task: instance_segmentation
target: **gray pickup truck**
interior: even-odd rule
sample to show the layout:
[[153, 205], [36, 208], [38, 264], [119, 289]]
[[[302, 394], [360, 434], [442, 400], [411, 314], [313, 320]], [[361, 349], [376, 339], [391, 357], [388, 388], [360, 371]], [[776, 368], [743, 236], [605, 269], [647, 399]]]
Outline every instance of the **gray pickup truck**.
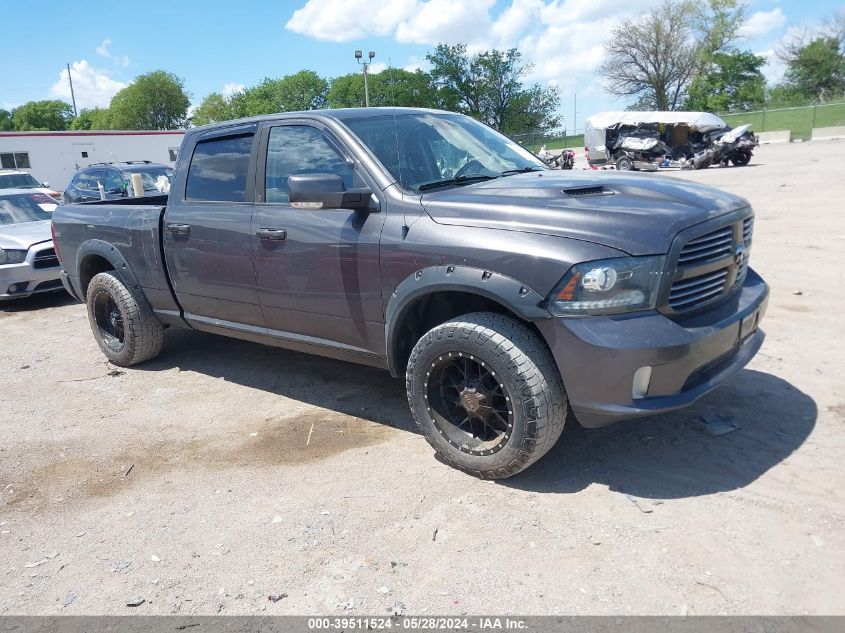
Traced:
[[757, 328], [767, 305], [768, 286], [748, 265], [754, 217], [747, 201], [712, 188], [678, 180], [626, 174], [554, 171], [513, 141], [470, 118], [452, 113], [417, 109], [371, 108], [287, 113], [191, 128], [184, 138], [168, 196], [61, 206], [55, 211], [52, 225], [66, 290], [86, 303], [93, 334], [109, 361], [126, 367], [158, 356], [167, 326], [189, 328], [379, 367], [406, 381], [410, 409], [422, 433], [446, 462], [482, 478], [507, 478], [532, 464], [555, 444], [570, 413], [586, 427], [673, 410], [690, 404], [746, 365], [761, 346], [764, 334]]

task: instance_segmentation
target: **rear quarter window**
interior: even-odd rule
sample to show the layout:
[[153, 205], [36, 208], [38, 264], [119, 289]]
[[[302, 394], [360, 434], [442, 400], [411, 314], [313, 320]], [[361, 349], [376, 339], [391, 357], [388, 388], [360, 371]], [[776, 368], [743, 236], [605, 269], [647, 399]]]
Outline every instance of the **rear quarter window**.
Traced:
[[247, 175], [254, 134], [212, 139], [198, 143], [193, 152], [187, 178], [186, 198], [192, 200], [242, 202], [246, 200]]

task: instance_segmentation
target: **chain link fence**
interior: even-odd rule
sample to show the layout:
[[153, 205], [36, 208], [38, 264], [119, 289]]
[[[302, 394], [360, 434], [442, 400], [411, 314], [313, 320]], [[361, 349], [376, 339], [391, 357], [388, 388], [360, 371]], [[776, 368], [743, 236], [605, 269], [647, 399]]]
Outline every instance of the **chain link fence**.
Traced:
[[791, 130], [792, 139], [808, 140], [811, 136], [811, 132], [813, 128], [837, 126], [845, 125], [845, 102], [839, 102], [797, 107], [767, 109], [738, 113], [730, 113], [718, 114], [732, 127], [751, 123], [753, 131], [759, 132]]
[[550, 150], [554, 149], [571, 148], [577, 149], [583, 146], [583, 129], [568, 130], [563, 129], [541, 132], [531, 132], [513, 135], [510, 137], [531, 151], [537, 153], [544, 144]]

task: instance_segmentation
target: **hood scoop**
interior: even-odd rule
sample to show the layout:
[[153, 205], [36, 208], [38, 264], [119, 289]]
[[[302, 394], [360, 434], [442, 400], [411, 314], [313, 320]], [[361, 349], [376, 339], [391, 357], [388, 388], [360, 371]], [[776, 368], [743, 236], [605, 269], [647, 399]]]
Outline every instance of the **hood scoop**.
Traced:
[[572, 197], [589, 197], [613, 195], [614, 191], [607, 188], [601, 185], [595, 186], [587, 186], [568, 188], [562, 189], [562, 192]]

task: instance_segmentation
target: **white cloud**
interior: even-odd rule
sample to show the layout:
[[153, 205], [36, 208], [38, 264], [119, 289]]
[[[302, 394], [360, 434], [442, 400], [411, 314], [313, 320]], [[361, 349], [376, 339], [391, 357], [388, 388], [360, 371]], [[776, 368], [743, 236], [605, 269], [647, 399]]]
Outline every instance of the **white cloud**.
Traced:
[[371, 74], [377, 74], [387, 69], [388, 65], [383, 62], [374, 62], [369, 64], [368, 71]]
[[751, 39], [755, 39], [782, 27], [786, 24], [787, 19], [783, 12], [779, 7], [767, 12], [763, 11], [754, 13], [749, 17], [748, 21], [743, 27], [740, 32], [741, 36]]
[[775, 49], [769, 49], [754, 53], [766, 59], [766, 61], [761, 70], [767, 82], [770, 86], [779, 83], [783, 77], [785, 69], [785, 64], [780, 60], [776, 54]]
[[490, 25], [489, 10], [495, 4], [495, 0], [463, 0], [459, 3], [452, 0], [431, 0], [420, 4], [413, 15], [399, 23], [396, 29], [396, 39], [400, 42], [432, 45], [444, 42], [471, 42], [489, 31]]
[[123, 67], [129, 66], [130, 58], [125, 55], [116, 55], [112, 53], [110, 49], [112, 42], [111, 40], [107, 38], [95, 49], [97, 54], [113, 61], [117, 65]]
[[366, 0], [308, 0], [303, 7], [295, 11], [284, 27], [289, 30], [321, 40], [340, 42], [346, 42], [370, 36], [385, 36], [391, 34], [399, 23], [414, 14], [420, 4], [415, 0], [396, 0], [379, 4]]
[[245, 90], [245, 85], [241, 83], [231, 82], [227, 82], [224, 86], [222, 90], [222, 94], [224, 98], [229, 99], [234, 95]]
[[430, 68], [430, 64], [426, 59], [417, 57], [418, 56], [411, 56], [407, 61], [403, 68], [409, 72], [415, 72], [418, 70], [428, 71]]
[[[110, 78], [106, 72], [96, 69], [86, 60], [74, 61], [71, 67], [71, 76], [78, 108], [107, 107], [112, 97], [121, 89], [129, 84]], [[67, 69], [63, 68], [59, 74], [59, 79], [50, 89], [51, 95], [71, 102], [71, 96]]]

